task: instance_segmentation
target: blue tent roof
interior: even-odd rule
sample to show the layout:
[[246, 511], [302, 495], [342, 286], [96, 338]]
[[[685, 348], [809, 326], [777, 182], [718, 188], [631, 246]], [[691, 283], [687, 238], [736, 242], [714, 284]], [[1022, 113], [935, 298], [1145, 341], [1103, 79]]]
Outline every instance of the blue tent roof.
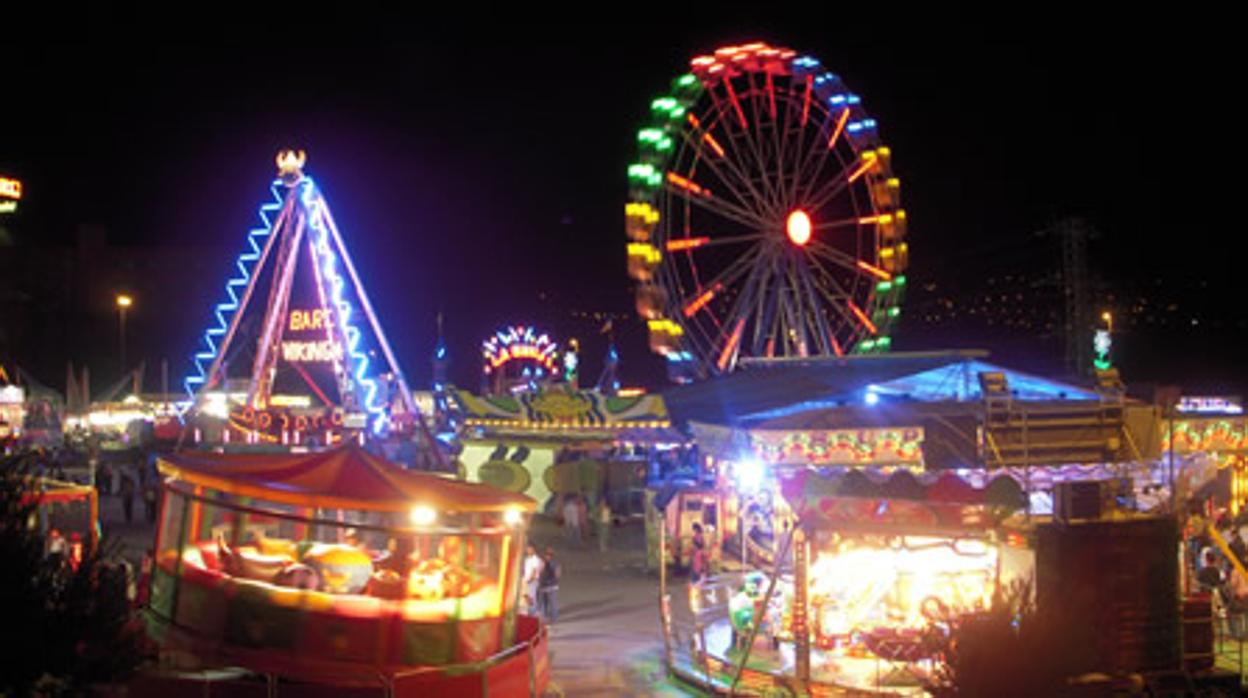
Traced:
[[810, 411], [866, 404], [870, 392], [883, 399], [913, 402], [976, 402], [982, 398], [978, 376], [982, 372], [1002, 373], [1015, 400], [1098, 400], [1097, 394], [1088, 388], [1050, 380], [987, 363], [985, 351], [960, 351], [956, 352], [873, 355], [849, 358], [755, 363], [733, 373], [696, 384], [674, 388], [664, 393], [664, 399], [674, 422], [700, 421], [716, 424], [737, 425]]

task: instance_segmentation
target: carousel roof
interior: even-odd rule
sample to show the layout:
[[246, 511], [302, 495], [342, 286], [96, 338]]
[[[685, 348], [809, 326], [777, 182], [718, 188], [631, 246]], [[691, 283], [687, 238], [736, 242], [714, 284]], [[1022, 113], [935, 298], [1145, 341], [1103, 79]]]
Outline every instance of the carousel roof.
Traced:
[[515, 507], [533, 512], [537, 504], [528, 497], [480, 484], [463, 482], [428, 473], [408, 471], [357, 446], [347, 446], [327, 451], [302, 454], [253, 454], [181, 453], [162, 457], [159, 463], [161, 472], [177, 480], [238, 496], [250, 497], [297, 506], [390, 511], [406, 511], [418, 503], [444, 511], [497, 511]]

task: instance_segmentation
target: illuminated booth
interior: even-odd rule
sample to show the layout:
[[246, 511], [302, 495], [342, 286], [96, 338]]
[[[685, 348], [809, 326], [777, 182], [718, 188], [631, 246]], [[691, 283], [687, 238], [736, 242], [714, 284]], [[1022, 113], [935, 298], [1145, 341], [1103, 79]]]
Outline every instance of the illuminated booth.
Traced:
[[460, 689], [490, 686], [490, 695], [524, 695], [546, 680], [545, 635], [536, 619], [518, 614], [520, 568], [525, 539], [524, 523], [535, 504], [527, 497], [424, 473], [405, 471], [356, 447], [347, 447], [309, 455], [177, 454], [159, 461], [164, 480], [148, 626], [171, 658], [184, 668], [225, 664], [292, 679], [337, 685], [393, 685], [399, 695], [458, 682]]
[[98, 547], [100, 538], [98, 493], [95, 487], [43, 477], [37, 477], [30, 480], [30, 488], [23, 497], [24, 503], [32, 503], [36, 506], [39, 530], [45, 541], [45, 548], [49, 553], [62, 552], [71, 565], [76, 568], [85, 555], [89, 555]]
[[918, 690], [937, 658], [927, 633], [932, 625], [950, 617], [988, 610], [995, 591], [1007, 580], [1030, 577], [1035, 562], [1025, 534], [1006, 521], [1025, 503], [1021, 488], [1007, 475], [1000, 475], [981, 488], [950, 473], [920, 479], [905, 471], [896, 471], [873, 482], [859, 470], [769, 469], [763, 485], [784, 501], [776, 506], [775, 556], [741, 575], [724, 575], [689, 590], [691, 610], [701, 621], [694, 631], [695, 660], [673, 667], [694, 681], [756, 693], [796, 682], [812, 690]]

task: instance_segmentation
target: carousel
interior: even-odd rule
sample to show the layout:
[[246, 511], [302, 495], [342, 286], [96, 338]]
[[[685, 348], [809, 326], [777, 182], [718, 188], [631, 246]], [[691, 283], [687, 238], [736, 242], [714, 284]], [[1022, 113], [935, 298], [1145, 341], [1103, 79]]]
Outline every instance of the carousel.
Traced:
[[389, 695], [422, 695], [433, 690], [461, 695], [539, 696], [548, 678], [545, 631], [536, 619], [518, 613], [519, 581], [527, 515], [535, 508], [529, 498], [430, 474], [406, 471], [359, 448], [349, 447], [309, 454], [267, 455], [189, 453], [167, 456], [158, 465], [165, 478], [148, 619], [150, 633], [161, 645], [166, 663], [185, 670], [240, 666], [276, 681], [320, 687], [377, 687]]

